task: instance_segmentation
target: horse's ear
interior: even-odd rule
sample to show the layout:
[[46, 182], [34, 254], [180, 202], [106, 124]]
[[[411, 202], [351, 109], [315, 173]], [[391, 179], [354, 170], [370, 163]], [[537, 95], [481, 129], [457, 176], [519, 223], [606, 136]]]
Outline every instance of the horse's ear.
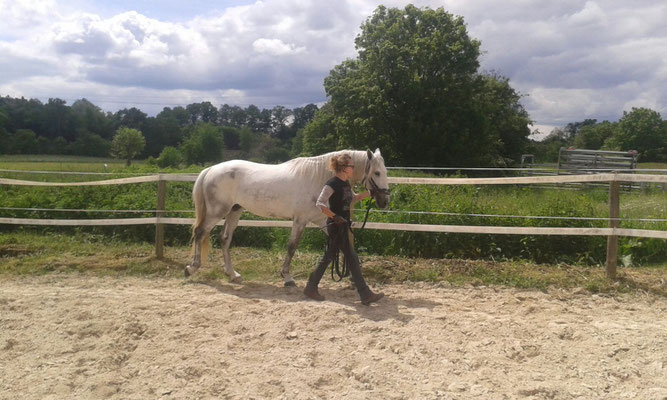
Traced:
[[376, 148], [375, 153], [376, 156], [380, 156], [381, 155], [380, 153], [380, 149], [378, 148]]
[[373, 158], [373, 154], [369, 148], [367, 151], [367, 155], [369, 160]]

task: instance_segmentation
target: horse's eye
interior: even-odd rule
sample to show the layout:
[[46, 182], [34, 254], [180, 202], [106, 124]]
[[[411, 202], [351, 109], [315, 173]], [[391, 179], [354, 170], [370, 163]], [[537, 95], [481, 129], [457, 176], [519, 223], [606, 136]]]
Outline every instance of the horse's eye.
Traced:
[[377, 172], [376, 170], [375, 175], [379, 177], [380, 176], [380, 172], [378, 170]]

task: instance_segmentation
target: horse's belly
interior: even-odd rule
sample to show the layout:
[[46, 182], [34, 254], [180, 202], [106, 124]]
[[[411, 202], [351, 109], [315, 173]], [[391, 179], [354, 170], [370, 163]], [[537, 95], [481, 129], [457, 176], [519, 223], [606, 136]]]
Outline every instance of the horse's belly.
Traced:
[[274, 192], [265, 192], [258, 190], [248, 195], [243, 195], [238, 198], [238, 204], [245, 209], [253, 214], [264, 217], [281, 218], [292, 218], [294, 211], [294, 198], [284, 193], [282, 194]]

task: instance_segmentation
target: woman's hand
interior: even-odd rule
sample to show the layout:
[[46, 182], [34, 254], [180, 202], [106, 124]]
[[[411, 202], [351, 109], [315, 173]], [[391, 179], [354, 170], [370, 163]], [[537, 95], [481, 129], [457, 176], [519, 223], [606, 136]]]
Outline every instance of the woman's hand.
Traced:
[[346, 219], [339, 215], [334, 215], [333, 219], [332, 217], [334, 223], [337, 224], [347, 224], [348, 221]]

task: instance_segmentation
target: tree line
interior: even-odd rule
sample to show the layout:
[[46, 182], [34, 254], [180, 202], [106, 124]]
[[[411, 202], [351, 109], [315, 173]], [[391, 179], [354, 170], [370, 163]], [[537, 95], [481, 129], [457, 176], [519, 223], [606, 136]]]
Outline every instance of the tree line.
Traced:
[[321, 108], [313, 104], [293, 109], [279, 106], [269, 109], [224, 105], [217, 107], [209, 102], [194, 103], [183, 107], [166, 107], [153, 118], [136, 108], [123, 109], [115, 113], [106, 113], [86, 99], [77, 100], [69, 107], [62, 99], [49, 99], [46, 104], [34, 99], [0, 97], [0, 153], [38, 153], [128, 157], [132, 152], [141, 157], [154, 157], [162, 166], [180, 163], [205, 164], [235, 157], [273, 163], [299, 156], [313, 155], [344, 148], [381, 148], [387, 165], [475, 167], [480, 166], [509, 167], [520, 160], [523, 153], [534, 153], [539, 161], [552, 161], [560, 146], [638, 150], [643, 160], [664, 160], [666, 148], [665, 123], [657, 112], [645, 109], [633, 109], [616, 123], [588, 120], [555, 130], [542, 143], [531, 140], [530, 117], [520, 101], [522, 97], [510, 84], [510, 80], [496, 72], [480, 71], [481, 42], [469, 36], [463, 17], [453, 15], [442, 9], [419, 8], [409, 5], [402, 9], [380, 6], [363, 22], [355, 43], [358, 55], [335, 66], [323, 82], [328, 100]]
[[663, 120], [659, 112], [648, 108], [633, 108], [629, 111], [624, 111], [622, 116], [618, 121], [612, 122], [606, 120], [599, 123], [596, 119], [587, 119], [583, 121], [569, 123], [563, 128], [555, 128], [542, 142], [534, 142], [529, 150], [534, 152], [536, 157], [541, 161], [552, 162], [557, 161], [559, 149], [563, 147], [570, 147], [594, 150], [607, 150], [626, 151], [635, 150], [639, 153], [640, 161], [659, 162], [667, 162], [667, 120]]
[[[45, 103], [35, 99], [0, 97], [0, 154], [62, 154], [106, 157], [113, 153], [112, 140], [124, 128], [136, 130], [144, 137], [144, 146], [137, 156], [142, 158], [159, 157], [166, 147], [179, 148], [188, 164], [203, 163], [222, 160], [222, 148], [234, 151], [236, 155], [273, 162], [289, 159], [291, 152], [291, 143], [298, 130], [303, 128], [313, 117], [318, 108], [315, 104], [291, 109], [279, 105], [271, 109], [261, 109], [253, 105], [244, 108], [225, 104], [217, 108], [210, 102], [193, 103], [183, 107], [166, 107], [153, 118], [137, 108], [126, 108], [113, 113], [103, 111], [93, 103], [85, 99], [77, 100], [69, 107], [63, 99], [50, 99]], [[206, 141], [212, 138], [212, 144]]]

